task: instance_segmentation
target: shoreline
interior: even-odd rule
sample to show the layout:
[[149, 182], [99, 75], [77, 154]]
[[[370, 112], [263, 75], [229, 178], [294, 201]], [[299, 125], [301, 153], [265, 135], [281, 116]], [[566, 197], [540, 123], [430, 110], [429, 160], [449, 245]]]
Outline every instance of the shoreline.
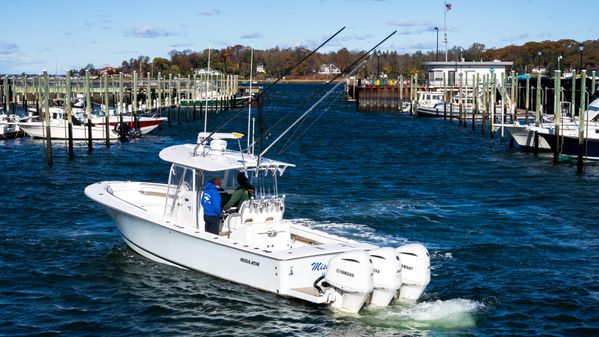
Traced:
[[[329, 81], [330, 80], [324, 79], [282, 79], [278, 82], [281, 83], [325, 83]], [[276, 80], [272, 79], [268, 79], [270, 80], [254, 80], [254, 82], [263, 83], [272, 83]], [[248, 80], [239, 79], [239, 83], [247, 83], [250, 81]], [[332, 82], [339, 82], [343, 81], [340, 79], [336, 80]]]

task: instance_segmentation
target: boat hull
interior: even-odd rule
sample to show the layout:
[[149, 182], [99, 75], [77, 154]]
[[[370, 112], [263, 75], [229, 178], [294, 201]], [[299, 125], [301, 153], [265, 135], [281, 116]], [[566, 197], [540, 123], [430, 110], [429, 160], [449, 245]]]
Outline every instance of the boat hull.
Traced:
[[11, 139], [22, 137], [24, 133], [18, 126], [9, 124], [4, 124], [0, 123], [0, 140]]
[[326, 248], [303, 247], [296, 251], [270, 251], [266, 249], [236, 242], [228, 237], [207, 233], [197, 228], [192, 228], [138, 207], [110, 194], [110, 183], [105, 182], [88, 186], [85, 191], [86, 195], [103, 206], [111, 217], [128, 246], [141, 255], [160, 263], [197, 271], [233, 282], [247, 285], [262, 290], [286, 296], [299, 298], [316, 303], [325, 303], [331, 300], [319, 293], [308, 294], [297, 289], [314, 289], [313, 282], [323, 274], [331, 258], [343, 252], [372, 249], [377, 247], [367, 244], [353, 245], [351, 241], [325, 245]]
[[[26, 134], [33, 138], [47, 138], [46, 127], [42, 122], [32, 122], [30, 123], [20, 123], [19, 126]], [[63, 140], [69, 138], [67, 122], [62, 125], [51, 124], [50, 129], [50, 133], [51, 139], [56, 139]], [[88, 127], [83, 125], [72, 125], [73, 140], [89, 140], [88, 131]], [[106, 128], [99, 126], [91, 126], [92, 136], [92, 140], [106, 140]], [[110, 128], [108, 134], [111, 140], [118, 140], [120, 137], [119, 133], [115, 132], [114, 128]], [[140, 129], [141, 134], [145, 134], [150, 132], [156, 128], [158, 124], [150, 126], [142, 127]]]
[[[524, 126], [517, 126], [505, 126], [514, 140], [520, 148], [526, 151], [530, 151], [534, 150], [534, 133]], [[538, 150], [543, 151], [551, 151], [551, 147], [545, 138], [541, 137], [541, 135], [539, 132], [538, 143]]]
[[[166, 121], [168, 119], [164, 117], [138, 117], [138, 124], [140, 128], [143, 128], [160, 125], [162, 121]], [[127, 124], [131, 128], [135, 128], [135, 121], [134, 117], [128, 115], [122, 117], [122, 121], [122, 122]], [[102, 126], [106, 124], [105, 117], [94, 117], [91, 123], [97, 126]], [[121, 120], [120, 116], [114, 115], [109, 117], [109, 125], [113, 127], [117, 125]]]
[[[423, 117], [435, 117], [439, 118], [440, 117], [444, 117], [445, 114], [443, 108], [440, 108], [442, 109], [430, 107], [418, 106], [416, 110], [418, 116]], [[446, 115], [448, 118], [450, 114], [449, 109], [446, 113]]]
[[[560, 139], [561, 145], [560, 154], [565, 156], [574, 157], [578, 157], [579, 141], [578, 137], [565, 136], [561, 136]], [[599, 160], [599, 139], [587, 138], [584, 142], [582, 149], [583, 149], [583, 157], [587, 159], [594, 160]], [[556, 141], [556, 134], [541, 134], [544, 140], [550, 144], [551, 150], [555, 151]]]

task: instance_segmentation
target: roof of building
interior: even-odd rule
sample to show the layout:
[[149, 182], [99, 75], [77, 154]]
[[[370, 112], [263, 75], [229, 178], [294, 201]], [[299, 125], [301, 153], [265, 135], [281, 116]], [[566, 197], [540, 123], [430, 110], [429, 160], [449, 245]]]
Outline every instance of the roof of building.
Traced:
[[424, 62], [424, 64], [430, 67], [456, 67], [456, 66], [464, 68], [467, 67], [482, 67], [505, 66], [512, 66], [514, 62], [508, 61], [446, 61], [448, 62], [442, 61], [433, 61], [429, 62]]

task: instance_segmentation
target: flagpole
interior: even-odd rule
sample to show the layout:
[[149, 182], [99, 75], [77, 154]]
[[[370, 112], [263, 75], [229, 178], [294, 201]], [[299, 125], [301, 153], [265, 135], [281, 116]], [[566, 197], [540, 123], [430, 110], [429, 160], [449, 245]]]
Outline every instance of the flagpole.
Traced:
[[446, 17], [447, 9], [447, 4], [445, 1], [444, 6], [444, 34], [445, 52], [445, 62], [449, 61], [448, 60], [448, 58], [447, 35]]

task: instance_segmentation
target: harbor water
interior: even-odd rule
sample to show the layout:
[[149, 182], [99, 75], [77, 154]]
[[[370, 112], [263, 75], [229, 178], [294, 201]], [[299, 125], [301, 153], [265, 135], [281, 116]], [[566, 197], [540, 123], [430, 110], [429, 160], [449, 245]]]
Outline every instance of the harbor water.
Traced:
[[[286, 217], [311, 227], [382, 246], [396, 247], [409, 242], [423, 243], [431, 253], [432, 281], [417, 304], [401, 304], [351, 315], [214, 278], [204, 274], [155, 263], [129, 250], [105, 211], [82, 193], [87, 185], [104, 180], [167, 181], [169, 165], [159, 159], [158, 152], [166, 146], [195, 141], [198, 132], [203, 130], [203, 116], [180, 125], [176, 121], [139, 139], [106, 147], [100, 141], [89, 154], [85, 143], [76, 143], [75, 158], [69, 160], [65, 142], [53, 141], [54, 165], [47, 167], [43, 141], [24, 138], [0, 142], [0, 268], [0, 336], [61, 335], [168, 336], [187, 335], [218, 336], [512, 336], [566, 336], [599, 335], [599, 205], [598, 200], [599, 164], [588, 164], [583, 175], [576, 176], [576, 162], [553, 165], [551, 155], [534, 156], [508, 147], [507, 143], [444, 120], [415, 118], [395, 112], [357, 112], [355, 105], [341, 101], [342, 89], [312, 113], [294, 136], [304, 135], [281, 154], [286, 138], [266, 155], [298, 165], [285, 171], [278, 187], [287, 194]], [[286, 127], [314, 101], [319, 84], [278, 84], [268, 92], [262, 114], [265, 130], [282, 116], [293, 115], [282, 123]], [[234, 115], [232, 110], [210, 115], [207, 128], [212, 131]], [[222, 130], [246, 133], [247, 110]], [[281, 133], [275, 128], [262, 139], [266, 145]]]

